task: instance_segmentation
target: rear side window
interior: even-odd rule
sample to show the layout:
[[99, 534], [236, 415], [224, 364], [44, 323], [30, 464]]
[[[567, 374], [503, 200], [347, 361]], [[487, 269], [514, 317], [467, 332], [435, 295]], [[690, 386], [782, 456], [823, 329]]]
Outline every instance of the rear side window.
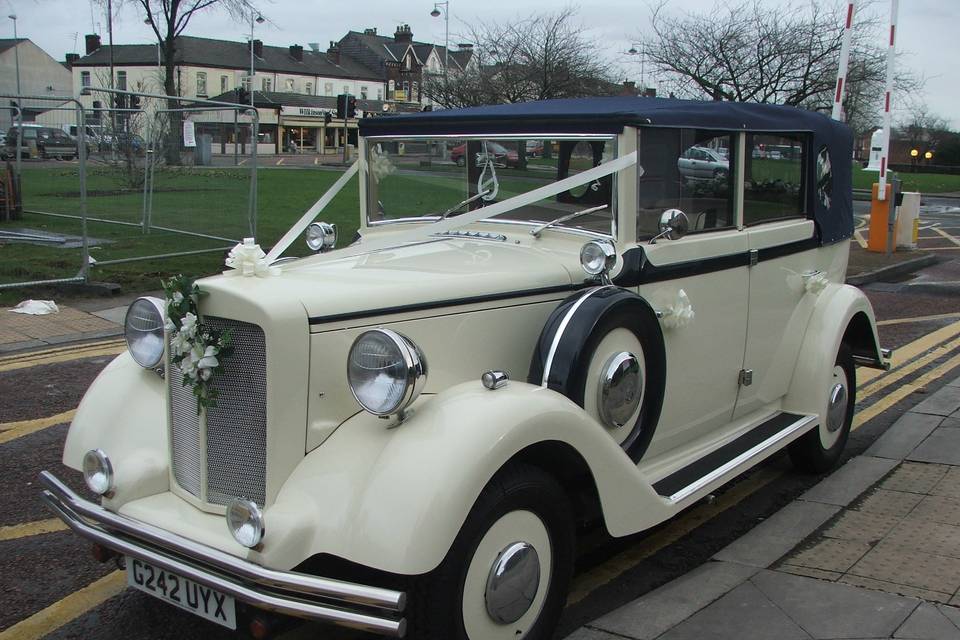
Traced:
[[805, 137], [788, 135], [748, 134], [746, 140], [745, 177], [744, 182], [744, 223], [748, 225], [805, 215], [804, 191], [807, 145]]
[[731, 228], [735, 226], [733, 199], [733, 137], [731, 133], [708, 130], [655, 128], [644, 128], [640, 130], [638, 144], [642, 174], [638, 181], [638, 238], [647, 239], [657, 234], [660, 217], [668, 209], [680, 209], [688, 216], [691, 233]]

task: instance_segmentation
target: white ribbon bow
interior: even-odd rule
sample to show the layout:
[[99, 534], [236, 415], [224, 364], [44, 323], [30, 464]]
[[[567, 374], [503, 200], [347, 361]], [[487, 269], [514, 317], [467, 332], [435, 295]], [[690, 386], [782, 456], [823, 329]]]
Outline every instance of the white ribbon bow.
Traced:
[[243, 242], [235, 246], [230, 252], [224, 264], [232, 270], [223, 272], [227, 275], [240, 275], [248, 277], [256, 276], [263, 277], [279, 275], [280, 271], [278, 267], [271, 267], [266, 259], [266, 255], [258, 244], [254, 243], [254, 238], [244, 238]]
[[662, 326], [666, 329], [672, 329], [684, 327], [692, 323], [695, 317], [695, 313], [689, 298], [684, 289], [679, 289], [675, 302], [669, 307], [659, 313]]

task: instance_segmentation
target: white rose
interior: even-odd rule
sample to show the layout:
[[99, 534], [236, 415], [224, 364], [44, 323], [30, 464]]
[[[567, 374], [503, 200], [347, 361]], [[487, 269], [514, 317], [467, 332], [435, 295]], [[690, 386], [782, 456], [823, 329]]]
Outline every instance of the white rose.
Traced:
[[189, 311], [182, 320], [180, 332], [191, 338], [195, 336], [197, 328], [198, 320], [197, 316]]
[[220, 365], [216, 356], [219, 350], [214, 346], [207, 346], [200, 357], [197, 362], [197, 367], [201, 369], [212, 369]]
[[181, 356], [190, 351], [191, 345], [190, 340], [182, 332], [176, 332], [171, 339], [170, 347], [175, 356]]
[[184, 298], [183, 294], [178, 291], [173, 293], [172, 300], [175, 305], [179, 305], [183, 302]]

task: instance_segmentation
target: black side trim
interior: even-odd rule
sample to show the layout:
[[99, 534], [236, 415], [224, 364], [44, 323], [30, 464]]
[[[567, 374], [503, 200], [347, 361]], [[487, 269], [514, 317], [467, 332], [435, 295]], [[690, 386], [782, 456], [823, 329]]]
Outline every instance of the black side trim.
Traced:
[[[647, 260], [642, 246], [636, 246], [623, 253], [623, 269], [613, 280], [614, 284], [623, 287], [631, 287], [649, 283], [694, 276], [750, 265], [750, 255], [749, 251], [715, 257], [689, 261], [660, 266], [653, 265]], [[820, 246], [820, 242], [814, 237], [758, 250], [758, 261], [771, 260], [814, 249]]]
[[581, 289], [590, 285], [582, 283], [576, 284], [555, 286], [452, 299], [364, 310], [355, 312], [313, 317], [309, 318], [309, 325], [317, 325], [340, 321], [359, 319], [384, 315], [396, 314], [481, 303], [486, 302], [508, 300], [557, 293], [565, 293]]
[[777, 414], [738, 438], [655, 483], [653, 487], [660, 496], [669, 497], [767, 439], [803, 418], [802, 415], [782, 412]]

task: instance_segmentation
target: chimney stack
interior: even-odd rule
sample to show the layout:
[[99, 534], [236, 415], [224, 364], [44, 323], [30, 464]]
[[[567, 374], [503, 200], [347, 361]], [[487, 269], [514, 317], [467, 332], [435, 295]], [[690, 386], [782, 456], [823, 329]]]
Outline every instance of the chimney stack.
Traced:
[[398, 25], [394, 35], [394, 39], [396, 43], [411, 43], [413, 37], [411, 28], [408, 24]]
[[72, 67], [72, 66], [80, 57], [80, 55], [76, 53], [67, 53], [65, 57], [65, 61], [68, 67]]
[[101, 47], [101, 39], [99, 35], [95, 34], [86, 34], [85, 37], [85, 49], [86, 55], [89, 55]]
[[335, 41], [330, 41], [329, 47], [327, 51], [327, 58], [333, 63], [339, 65], [340, 61], [340, 50], [339, 43]]
[[299, 45], [290, 45], [289, 50], [290, 56], [297, 61], [302, 62], [303, 60], [303, 47]]
[[254, 55], [258, 58], [263, 58], [263, 44], [261, 40], [255, 39], [253, 42], [253, 49]]
[[364, 31], [364, 35], [369, 35], [376, 36], [377, 34], [377, 28], [365, 28]]

